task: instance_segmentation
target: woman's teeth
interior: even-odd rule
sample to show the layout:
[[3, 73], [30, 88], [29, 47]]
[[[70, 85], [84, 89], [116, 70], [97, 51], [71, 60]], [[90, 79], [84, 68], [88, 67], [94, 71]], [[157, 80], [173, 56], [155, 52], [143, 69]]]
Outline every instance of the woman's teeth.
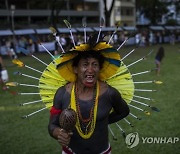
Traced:
[[87, 82], [93, 82], [94, 76], [92, 75], [87, 75], [86, 78]]

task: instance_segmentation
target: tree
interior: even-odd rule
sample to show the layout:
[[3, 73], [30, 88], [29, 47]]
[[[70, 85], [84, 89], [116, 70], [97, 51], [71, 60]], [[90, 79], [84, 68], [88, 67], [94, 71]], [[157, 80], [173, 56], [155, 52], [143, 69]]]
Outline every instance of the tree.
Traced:
[[159, 0], [136, 0], [136, 9], [140, 11], [140, 13], [145, 15], [145, 17], [149, 19], [152, 22], [150, 23], [156, 25], [159, 19], [160, 20], [162, 16], [162, 15], [168, 12], [168, 11], [166, 7], [166, 3], [162, 2]]
[[175, 2], [176, 10], [177, 14], [180, 14], [180, 0], [176, 0]]
[[51, 12], [50, 23], [56, 30], [57, 28], [57, 24], [59, 20], [58, 21], [59, 17], [59, 14], [63, 7], [65, 3], [65, 0], [52, 0], [51, 3]]
[[[104, 4], [104, 10], [105, 18], [106, 26], [110, 26], [110, 18], [111, 14], [115, 1], [116, 0], [112, 0], [111, 5], [109, 11], [107, 8], [107, 0], [103, 0]], [[108, 1], [109, 1], [110, 0], [108, 0]]]
[[169, 19], [168, 21], [167, 19], [166, 25], [173, 26], [177, 25], [177, 23], [178, 25], [177, 20], [173, 19]]

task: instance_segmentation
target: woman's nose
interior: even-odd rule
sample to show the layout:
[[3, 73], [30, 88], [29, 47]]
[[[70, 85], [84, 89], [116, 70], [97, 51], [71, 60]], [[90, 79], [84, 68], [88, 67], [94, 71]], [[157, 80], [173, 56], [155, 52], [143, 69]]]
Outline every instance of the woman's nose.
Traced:
[[90, 64], [88, 67], [88, 72], [93, 72], [93, 68]]

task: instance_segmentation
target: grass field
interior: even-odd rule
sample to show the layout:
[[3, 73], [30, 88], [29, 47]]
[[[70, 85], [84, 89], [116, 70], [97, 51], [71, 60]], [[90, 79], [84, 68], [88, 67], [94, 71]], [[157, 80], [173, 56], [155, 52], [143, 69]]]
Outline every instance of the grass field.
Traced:
[[[111, 134], [109, 134], [112, 148], [112, 154], [140, 154], [138, 153], [149, 154], [153, 153], [158, 154], [176, 154], [180, 153], [180, 142], [174, 143], [163, 143], [159, 144], [155, 143], [142, 143], [141, 137], [180, 137], [180, 123], [179, 119], [180, 113], [180, 96], [179, 92], [180, 86], [180, 44], [176, 45], [163, 45], [165, 48], [165, 57], [163, 61], [160, 76], [156, 76], [154, 71], [150, 73], [134, 77], [134, 81], [160, 80], [164, 83], [160, 85], [150, 84], [141, 84], [137, 85], [137, 88], [152, 89], [156, 89], [158, 92], [140, 92], [135, 94], [155, 99], [155, 101], [139, 100], [156, 107], [160, 109], [160, 112], [153, 112], [150, 108], [140, 105], [136, 105], [151, 112], [150, 116], [145, 115], [143, 112], [132, 109], [132, 112], [143, 119], [139, 121], [130, 116], [126, 118], [135, 126], [132, 128], [123, 120], [119, 122], [120, 126], [125, 130], [126, 134], [133, 132], [139, 132], [140, 142], [136, 147], [131, 149], [127, 147], [119, 129], [113, 124], [111, 127], [118, 138], [117, 142], [113, 140]], [[47, 128], [49, 117], [49, 111], [45, 110], [33, 116], [23, 120], [21, 117], [44, 107], [43, 103], [39, 103], [23, 106], [19, 106], [19, 104], [39, 99], [39, 96], [25, 96], [13, 95], [11, 91], [24, 92], [38, 92], [37, 88], [31, 88], [19, 86], [20, 87], [13, 87], [6, 91], [0, 90], [0, 154], [56, 154], [61, 153], [61, 147], [56, 141], [49, 136]], [[148, 53], [152, 49], [155, 51], [146, 59], [129, 68], [130, 72], [135, 73], [151, 69], [155, 67], [154, 60], [155, 53], [160, 46], [145, 47], [147, 48], [142, 47], [138, 48], [135, 52], [123, 61], [126, 65], [135, 61]], [[4, 59], [4, 61], [9, 73], [10, 81], [15, 81], [21, 83], [28, 83], [37, 84], [37, 81], [24, 77], [14, 75], [13, 72], [18, 71], [38, 77], [41, 75], [25, 68], [19, 68], [12, 64], [9, 59]], [[39, 70], [43, 70], [44, 66], [31, 57], [22, 56], [19, 59], [23, 61], [26, 65], [32, 66]], [[50, 56], [46, 54], [36, 54], [36, 56], [48, 63], [51, 61]], [[125, 47], [119, 52], [124, 55], [134, 47]]]

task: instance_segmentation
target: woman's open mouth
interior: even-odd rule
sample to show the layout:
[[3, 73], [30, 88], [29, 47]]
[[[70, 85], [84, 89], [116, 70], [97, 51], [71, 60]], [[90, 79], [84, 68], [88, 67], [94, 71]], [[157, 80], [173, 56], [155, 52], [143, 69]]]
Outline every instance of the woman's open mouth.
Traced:
[[86, 74], [85, 79], [87, 83], [91, 83], [94, 82], [94, 75], [87, 75]]

